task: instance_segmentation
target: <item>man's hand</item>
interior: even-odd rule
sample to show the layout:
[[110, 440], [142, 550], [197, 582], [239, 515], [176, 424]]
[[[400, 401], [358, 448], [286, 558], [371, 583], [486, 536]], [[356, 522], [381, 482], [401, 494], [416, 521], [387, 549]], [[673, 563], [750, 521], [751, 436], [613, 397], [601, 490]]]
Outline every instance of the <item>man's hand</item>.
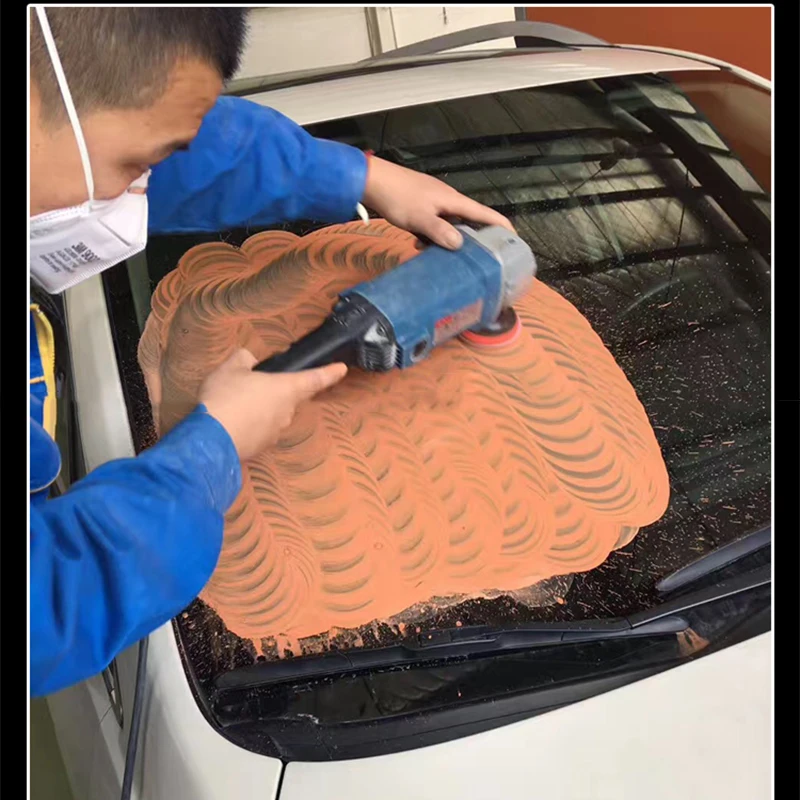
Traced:
[[499, 225], [515, 232], [510, 221], [497, 212], [463, 195], [438, 179], [400, 166], [372, 156], [369, 161], [363, 204], [394, 225], [421, 236], [447, 249], [458, 249], [462, 243], [462, 235], [442, 216], [459, 217], [466, 221], [488, 225]]
[[239, 349], [207, 377], [201, 387], [198, 400], [205, 405], [209, 413], [222, 424], [231, 437], [241, 461], [247, 461], [278, 441], [281, 432], [291, 424], [298, 405], [337, 383], [346, 375], [347, 369], [344, 364], [334, 364], [322, 368], [294, 373], [270, 374], [252, 371], [257, 361], [247, 349]]

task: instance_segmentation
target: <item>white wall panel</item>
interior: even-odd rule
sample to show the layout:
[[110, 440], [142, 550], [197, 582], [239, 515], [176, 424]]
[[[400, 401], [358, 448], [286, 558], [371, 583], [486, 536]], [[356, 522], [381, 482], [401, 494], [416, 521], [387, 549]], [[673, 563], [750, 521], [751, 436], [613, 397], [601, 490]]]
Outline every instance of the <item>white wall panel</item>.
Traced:
[[350, 63], [371, 57], [371, 51], [364, 7], [298, 7], [254, 8], [250, 14], [250, 31], [247, 45], [237, 79]]
[[[515, 6], [490, 5], [486, 6], [472, 5], [466, 6], [391, 7], [391, 15], [393, 20], [397, 46], [401, 47], [415, 42], [477, 26], [501, 22], [515, 21]], [[463, 47], [456, 50], [492, 49], [515, 46], [512, 38]]]
[[[240, 71], [235, 77], [241, 79], [356, 62], [373, 56], [367, 21], [366, 7], [276, 7], [253, 7], [250, 16], [250, 34]], [[380, 40], [380, 51], [385, 51], [430, 38], [480, 25], [514, 20], [514, 6], [478, 6], [372, 7], [374, 33]], [[462, 50], [504, 47], [514, 47], [512, 38], [457, 49]]]

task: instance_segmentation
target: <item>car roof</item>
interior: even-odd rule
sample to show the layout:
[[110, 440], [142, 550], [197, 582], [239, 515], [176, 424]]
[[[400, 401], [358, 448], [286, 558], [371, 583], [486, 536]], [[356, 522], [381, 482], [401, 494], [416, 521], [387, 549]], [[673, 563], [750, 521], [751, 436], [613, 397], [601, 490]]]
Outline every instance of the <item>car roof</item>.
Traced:
[[532, 52], [509, 50], [478, 57], [463, 53], [452, 59], [414, 59], [363, 66], [360, 70], [327, 70], [298, 76], [294, 81], [287, 75], [273, 87], [263, 91], [239, 92], [252, 101], [277, 110], [302, 125], [306, 125], [399, 108], [518, 89], [619, 76], [692, 70], [719, 71], [719, 66], [686, 56], [630, 48], [609, 46], [560, 49], [542, 49]]

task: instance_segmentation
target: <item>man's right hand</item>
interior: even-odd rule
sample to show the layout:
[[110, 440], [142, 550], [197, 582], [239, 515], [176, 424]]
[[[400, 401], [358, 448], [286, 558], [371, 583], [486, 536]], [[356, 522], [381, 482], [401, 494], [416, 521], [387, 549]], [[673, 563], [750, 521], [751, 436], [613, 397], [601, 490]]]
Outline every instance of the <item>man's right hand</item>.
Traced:
[[198, 401], [204, 404], [211, 415], [221, 423], [231, 437], [241, 461], [247, 461], [278, 441], [280, 435], [291, 423], [300, 404], [339, 382], [348, 373], [345, 364], [334, 364], [316, 369], [293, 373], [264, 373], [252, 371], [258, 360], [247, 350], [239, 349], [205, 379], [200, 390]]

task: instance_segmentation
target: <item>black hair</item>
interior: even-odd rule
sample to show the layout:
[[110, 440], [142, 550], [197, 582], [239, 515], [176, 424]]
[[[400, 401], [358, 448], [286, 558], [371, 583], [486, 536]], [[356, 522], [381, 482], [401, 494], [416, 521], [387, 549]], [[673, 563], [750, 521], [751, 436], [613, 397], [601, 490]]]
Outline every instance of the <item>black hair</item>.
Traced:
[[[103, 7], [49, 7], [46, 12], [74, 103], [79, 113], [98, 108], [130, 108], [145, 107], [156, 101], [165, 90], [171, 69], [179, 58], [197, 58], [212, 66], [224, 81], [230, 79], [238, 69], [247, 31], [247, 9], [228, 7], [209, 8]], [[41, 95], [43, 117], [50, 120], [64, 116], [64, 107], [35, 10], [31, 9], [31, 76]]]

